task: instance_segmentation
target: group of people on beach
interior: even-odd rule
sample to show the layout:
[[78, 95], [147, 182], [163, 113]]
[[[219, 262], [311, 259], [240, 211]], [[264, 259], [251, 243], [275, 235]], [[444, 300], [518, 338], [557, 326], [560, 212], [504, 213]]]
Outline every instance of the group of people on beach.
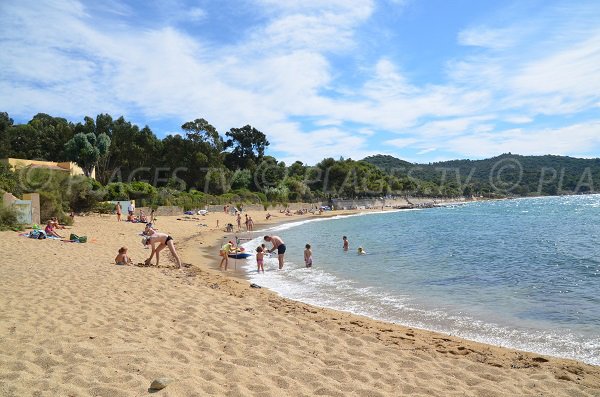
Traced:
[[[139, 209], [139, 215], [137, 218], [135, 215], [135, 201], [131, 200], [128, 205], [127, 212], [127, 222], [148, 223], [153, 223], [155, 220], [155, 210], [153, 209], [151, 210], [149, 218], [142, 209]], [[116, 202], [114, 210], [117, 218], [117, 222], [121, 222], [122, 218], [122, 206], [120, 202]]]
[[[175, 247], [173, 238], [169, 234], [158, 232], [152, 223], [147, 223], [143, 232], [142, 244], [146, 247], [151, 247], [150, 257], [145, 260], [145, 264], [147, 265], [151, 264], [153, 257], [156, 257], [156, 266], [159, 266], [160, 252], [166, 248], [168, 248], [176, 263], [178, 268], [182, 269], [182, 263]], [[132, 259], [127, 255], [128, 247], [121, 247], [118, 252], [115, 262], [118, 265], [125, 265], [133, 263]]]
[[[286, 247], [285, 243], [281, 237], [273, 235], [265, 235], [263, 239], [273, 245], [269, 250], [264, 243], [257, 247], [255, 256], [256, 258], [257, 272], [264, 272], [264, 261], [265, 253], [272, 253], [277, 251], [278, 263], [278, 268], [283, 270]], [[233, 252], [240, 252], [240, 249], [235, 247], [234, 241], [230, 240], [222, 246], [219, 254], [222, 258], [220, 264], [220, 270], [227, 270], [229, 255]], [[305, 266], [308, 268], [312, 267], [313, 263], [313, 256], [311, 244], [305, 244], [304, 257]], [[348, 251], [350, 246], [347, 236], [343, 236], [342, 239], [343, 243], [342, 247], [344, 251]], [[363, 247], [357, 247], [357, 255], [366, 255], [366, 252]]]

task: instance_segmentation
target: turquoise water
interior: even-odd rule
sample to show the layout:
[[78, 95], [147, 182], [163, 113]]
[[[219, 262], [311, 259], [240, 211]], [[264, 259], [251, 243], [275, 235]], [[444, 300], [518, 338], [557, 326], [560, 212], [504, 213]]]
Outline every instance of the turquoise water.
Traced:
[[[573, 358], [600, 366], [600, 195], [587, 195], [483, 202], [431, 209], [375, 213], [282, 225], [268, 231], [283, 238], [288, 248], [284, 271], [277, 271], [275, 255], [265, 261], [266, 274], [256, 274], [255, 258], [248, 258], [246, 269], [251, 281], [274, 290], [284, 296], [308, 303], [364, 315], [374, 318], [441, 332], [483, 342], [562, 357]], [[304, 269], [303, 250], [306, 242], [313, 246], [314, 268]], [[347, 235], [350, 242], [349, 252], [342, 251], [342, 235]], [[245, 244], [250, 250], [263, 242], [260, 237]], [[356, 255], [357, 246], [364, 247], [368, 255]]]

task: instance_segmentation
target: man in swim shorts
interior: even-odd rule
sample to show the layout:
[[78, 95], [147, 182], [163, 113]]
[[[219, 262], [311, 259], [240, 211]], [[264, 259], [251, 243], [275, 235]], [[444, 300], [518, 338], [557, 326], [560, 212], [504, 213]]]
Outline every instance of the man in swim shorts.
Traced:
[[279, 269], [283, 269], [284, 260], [284, 256], [286, 249], [285, 243], [284, 242], [280, 237], [276, 236], [264, 236], [264, 240], [268, 242], [271, 242], [273, 246], [269, 251], [270, 252], [274, 252], [276, 249], [278, 254]]

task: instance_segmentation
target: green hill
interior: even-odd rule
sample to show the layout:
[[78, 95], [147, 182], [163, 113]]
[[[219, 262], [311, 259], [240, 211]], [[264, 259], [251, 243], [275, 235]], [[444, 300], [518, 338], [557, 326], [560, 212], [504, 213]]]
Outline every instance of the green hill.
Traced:
[[509, 153], [483, 160], [455, 160], [423, 164], [412, 163], [386, 155], [369, 156], [363, 160], [391, 174], [401, 177], [407, 177], [438, 186], [449, 186], [461, 189], [465, 193], [512, 195], [522, 196], [539, 195], [573, 194], [595, 192], [600, 186], [600, 158], [586, 159], [552, 155], [536, 156], [522, 156]]

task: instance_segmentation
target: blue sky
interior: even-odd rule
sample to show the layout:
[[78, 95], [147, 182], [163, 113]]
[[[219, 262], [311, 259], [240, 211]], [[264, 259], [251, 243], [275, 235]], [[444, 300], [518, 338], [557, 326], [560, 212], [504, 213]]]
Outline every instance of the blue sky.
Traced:
[[75, 121], [102, 113], [123, 117], [141, 126], [148, 124], [159, 137], [180, 132], [181, 123], [204, 117], [223, 134], [231, 128], [250, 124], [265, 133], [271, 142], [268, 153], [288, 163], [299, 160], [311, 165], [325, 157], [360, 159], [368, 155], [381, 153], [420, 163], [459, 158], [484, 158], [507, 152], [529, 155], [555, 154], [582, 157], [600, 157], [600, 3], [596, 0], [559, 1], [395, 0], [311, 0], [149, 1], [5, 0], [0, 2], [0, 111], [7, 111], [16, 122], [26, 122], [39, 111]]

